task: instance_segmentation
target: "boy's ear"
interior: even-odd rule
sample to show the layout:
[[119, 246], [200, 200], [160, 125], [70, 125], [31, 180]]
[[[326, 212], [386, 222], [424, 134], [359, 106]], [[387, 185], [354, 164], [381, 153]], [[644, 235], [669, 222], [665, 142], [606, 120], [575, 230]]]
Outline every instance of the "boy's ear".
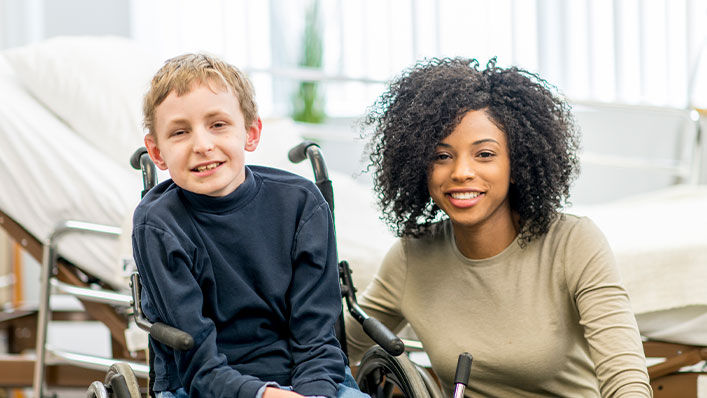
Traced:
[[250, 152], [254, 151], [257, 147], [259, 143], [260, 138], [262, 129], [262, 122], [260, 118], [257, 118], [246, 130], [245, 145], [244, 149]]
[[144, 136], [144, 142], [149, 155], [153, 162], [159, 169], [163, 170], [167, 170], [167, 166], [163, 158], [162, 159], [161, 153], [154, 138], [151, 133]]

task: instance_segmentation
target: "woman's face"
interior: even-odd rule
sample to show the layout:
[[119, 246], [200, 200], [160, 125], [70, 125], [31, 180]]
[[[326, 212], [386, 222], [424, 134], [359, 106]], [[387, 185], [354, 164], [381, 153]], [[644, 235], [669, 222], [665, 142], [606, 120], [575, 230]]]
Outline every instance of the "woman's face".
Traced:
[[428, 187], [430, 195], [436, 204], [448, 215], [455, 227], [478, 230], [485, 225], [500, 227], [513, 226], [508, 194], [510, 179], [510, 160], [506, 136], [488, 117], [484, 110], [473, 110], [466, 113], [451, 134], [442, 140], [436, 148], [435, 155], [428, 174]]

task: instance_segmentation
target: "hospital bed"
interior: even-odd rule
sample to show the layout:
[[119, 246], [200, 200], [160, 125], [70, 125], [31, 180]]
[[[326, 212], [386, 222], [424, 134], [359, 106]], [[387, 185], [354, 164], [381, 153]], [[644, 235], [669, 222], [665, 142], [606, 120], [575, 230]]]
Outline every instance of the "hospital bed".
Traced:
[[[127, 160], [134, 149], [141, 145], [140, 100], [150, 77], [160, 64], [130, 41], [112, 37], [55, 38], [26, 48], [5, 51], [0, 54], [0, 162], [0, 225], [38, 261], [47, 276], [55, 274], [48, 258], [54, 255], [72, 272], [63, 280], [69, 284], [82, 284], [99, 294], [118, 293], [103, 300], [113, 303], [101, 306], [85, 305], [94, 318], [105, 318], [112, 335], [132, 356], [123, 330], [129, 325], [122, 306], [114, 303], [129, 292], [127, 278], [130, 267], [130, 217], [142, 189], [139, 174], [129, 168]], [[668, 378], [679, 377], [678, 385], [692, 387], [695, 396], [707, 396], [707, 379], [699, 364], [703, 347], [707, 346], [707, 291], [704, 287], [707, 277], [707, 193], [701, 184], [699, 156], [706, 151], [688, 111], [617, 107], [596, 104], [578, 104], [575, 109], [586, 134], [583, 173], [575, 188], [576, 205], [566, 211], [592, 217], [607, 236], [615, 252], [643, 335], [647, 338], [646, 350], [656, 357], [676, 356], [681, 360], [655, 373], [654, 387], [669, 391]], [[394, 238], [379, 220], [370, 190], [347, 175], [331, 171], [337, 202], [337, 235], [341, 257], [351, 261], [356, 285], [361, 289], [367, 284]], [[287, 120], [265, 120], [261, 145], [247, 159], [250, 163], [271, 165], [312, 177], [307, 165], [292, 165], [283, 154], [302, 139], [302, 127]], [[634, 138], [642, 119], [654, 127], [658, 122], [645, 117], [645, 113], [663, 115], [667, 128], [679, 132], [655, 145]], [[49, 367], [83, 359], [50, 348]], [[4, 375], [26, 357], [0, 358], [0, 388]], [[623, 180], [621, 193], [604, 185], [606, 172]], [[675, 373], [675, 369], [697, 364], [699, 372]], [[624, 153], [607, 153], [603, 148], [607, 142]], [[100, 377], [92, 374], [79, 384], [83, 387]], [[594, 122], [596, 114], [609, 115], [601, 125]], [[37, 311], [49, 296], [33, 300]], [[650, 151], [658, 148], [671, 156], [653, 155]], [[635, 110], [637, 119], [620, 124]], [[4, 309], [2, 315], [8, 318], [14, 309]], [[12, 381], [18, 385], [28, 385], [25, 379]], [[68, 290], [63, 285], [50, 291]], [[74, 232], [86, 228], [96, 232]], [[639, 161], [649, 153], [649, 161]], [[45, 313], [53, 308], [47, 303]]]

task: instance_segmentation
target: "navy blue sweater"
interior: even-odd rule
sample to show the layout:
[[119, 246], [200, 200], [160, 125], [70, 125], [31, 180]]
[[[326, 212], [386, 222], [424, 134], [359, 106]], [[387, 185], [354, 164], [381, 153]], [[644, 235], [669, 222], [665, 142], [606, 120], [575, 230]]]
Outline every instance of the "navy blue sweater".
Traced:
[[338, 383], [343, 381], [346, 360], [332, 329], [342, 307], [336, 263], [337, 259], [333, 223], [328, 206], [315, 186], [304, 178], [279, 170], [254, 166], [246, 166], [246, 180], [233, 193], [221, 198], [197, 194], [181, 189], [170, 180], [157, 185], [144, 197], [134, 213], [133, 239], [134, 255], [143, 284], [142, 307], [148, 319], [165, 323], [190, 333], [195, 339], [195, 348], [183, 352], [172, 349], [153, 340], [155, 352], [155, 391], [164, 391], [184, 387], [191, 397], [226, 397], [253, 398], [267, 380], [291, 386], [300, 394], [334, 397]]

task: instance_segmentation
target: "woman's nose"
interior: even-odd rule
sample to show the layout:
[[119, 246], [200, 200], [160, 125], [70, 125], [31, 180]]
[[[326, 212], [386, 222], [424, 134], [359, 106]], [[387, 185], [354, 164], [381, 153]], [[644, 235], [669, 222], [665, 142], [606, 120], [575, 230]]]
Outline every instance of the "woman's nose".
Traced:
[[469, 180], [474, 178], [476, 174], [474, 167], [473, 162], [463, 159], [457, 159], [452, 170], [451, 178], [455, 181], [464, 181]]

